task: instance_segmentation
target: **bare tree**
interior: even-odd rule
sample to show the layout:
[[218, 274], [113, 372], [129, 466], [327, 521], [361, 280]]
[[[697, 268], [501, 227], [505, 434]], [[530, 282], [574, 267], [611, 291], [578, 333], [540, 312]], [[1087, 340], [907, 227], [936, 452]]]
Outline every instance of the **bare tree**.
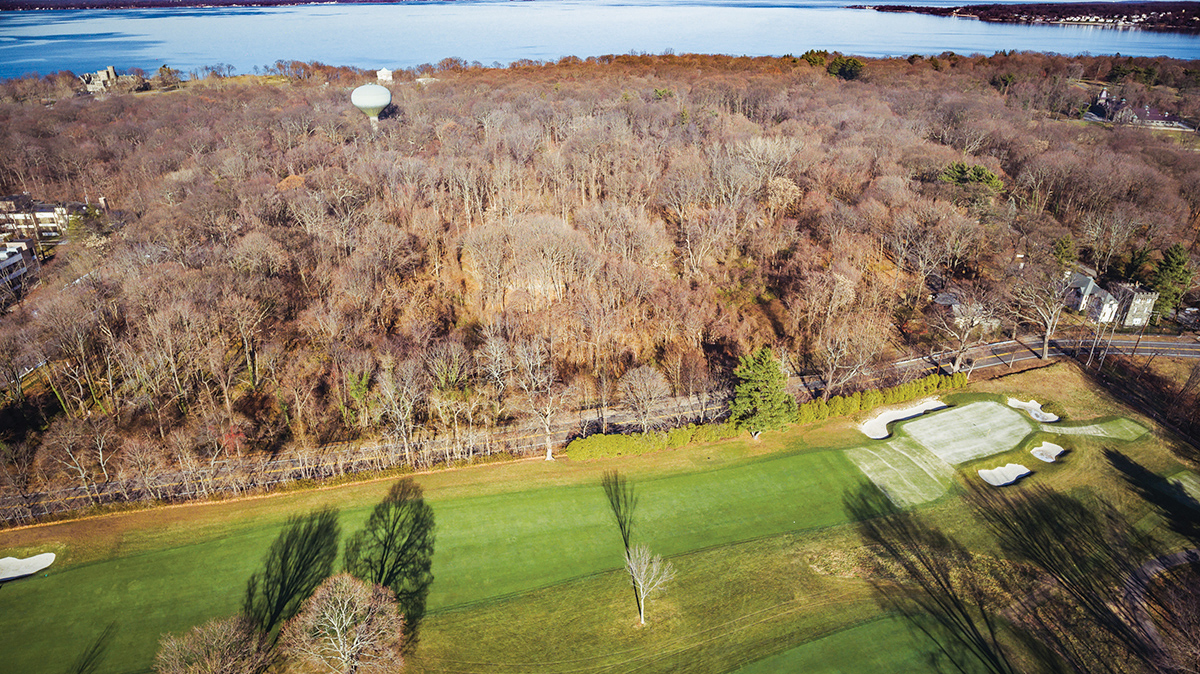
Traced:
[[647, 599], [651, 596], [665, 591], [667, 584], [676, 577], [673, 565], [658, 555], [653, 555], [645, 544], [637, 544], [626, 552], [626, 569], [630, 576], [639, 600], [638, 604], [640, 624], [645, 625], [645, 611]]
[[643, 434], [651, 428], [650, 417], [656, 404], [671, 393], [665, 377], [655, 367], [648, 365], [642, 365], [629, 371], [620, 379], [618, 386], [623, 399], [636, 416]]
[[273, 663], [274, 658], [265, 641], [249, 619], [241, 615], [215, 619], [195, 627], [181, 635], [165, 634], [161, 640], [159, 650], [155, 658], [154, 669], [157, 674], [257, 674], [265, 671]]
[[536, 337], [520, 341], [515, 348], [515, 385], [520, 392], [526, 410], [537, 418], [544, 432], [545, 450], [545, 461], [553, 460], [552, 421], [564, 405], [569, 395], [568, 387], [560, 380], [552, 359], [550, 344], [544, 338]]
[[368, 584], [344, 573], [329, 577], [305, 603], [299, 613], [285, 625], [281, 638], [281, 650], [285, 655], [319, 671], [335, 674], [392, 674], [403, 667], [402, 648], [403, 618], [397, 610], [394, 594], [388, 588]]
[[982, 341], [989, 325], [996, 324], [996, 302], [989, 289], [979, 284], [967, 283], [953, 293], [956, 303], [950, 306], [934, 305], [930, 325], [956, 343], [952, 372], [957, 372], [961, 369], [967, 350], [976, 343]]
[[1129, 204], [1118, 204], [1115, 208], [1106, 211], [1089, 213], [1083, 220], [1082, 243], [1090, 249], [1098, 272], [1102, 275], [1106, 273], [1113, 257], [1122, 252], [1134, 234], [1142, 225], [1141, 218], [1136, 208]]
[[1069, 288], [1069, 277], [1055, 265], [1029, 264], [1008, 281], [1010, 285], [1009, 291], [1012, 311], [1019, 319], [1038, 325], [1044, 333], [1040, 358], [1044, 359], [1048, 357], [1049, 342], [1059, 322]]
[[419, 363], [411, 358], [398, 363], [390, 359], [385, 359], [378, 377], [377, 394], [379, 398], [379, 411], [385, 423], [389, 424], [393, 434], [400, 437], [404, 447], [406, 464], [412, 464], [411, 444], [416, 426], [417, 408], [425, 398], [428, 380]]
[[833, 392], [866, 372], [876, 361], [886, 339], [886, 333], [882, 317], [868, 313], [842, 316], [826, 329], [817, 342], [814, 358], [824, 382], [823, 399], [827, 401]]

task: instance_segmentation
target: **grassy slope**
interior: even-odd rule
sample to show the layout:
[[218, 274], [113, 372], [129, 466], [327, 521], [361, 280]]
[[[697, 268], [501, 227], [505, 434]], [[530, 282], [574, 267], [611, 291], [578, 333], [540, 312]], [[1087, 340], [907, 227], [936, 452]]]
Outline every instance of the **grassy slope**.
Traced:
[[[881, 619], [843, 630], [753, 663], [739, 670], [734, 674], [776, 674], [780, 672], [802, 672], [806, 674], [887, 674], [904, 671], [926, 671], [928, 663], [908, 625], [901, 620]], [[871, 644], [865, 650], [862, 644]]]
[[[771, 436], [758, 443], [739, 441], [648, 456], [596, 462], [522, 462], [419, 476], [438, 516], [437, 575], [421, 646], [411, 663], [418, 671], [728, 671], [776, 652], [782, 666], [801, 671], [840, 639], [886, 629], [864, 581], [856, 577], [852, 552], [858, 543], [849, 527], [842, 527], [841, 492], [861, 477], [839, 450], [862, 442], [846, 421]], [[27, 672], [62, 671], [110, 619], [119, 621], [105, 671], [134, 671], [147, 665], [160, 635], [236, 610], [244, 583], [288, 514], [331, 503], [342, 507], [344, 531], [354, 530], [390, 484], [386, 481], [261, 499], [163, 509], [0, 533], [0, 556], [52, 550], [63, 555], [48, 577], [10, 583], [0, 591], [0, 652], [7, 670]], [[673, 556], [680, 575], [669, 595], [651, 604], [648, 628], [638, 630], [620, 565], [619, 543], [597, 484], [601, 471], [616, 466], [635, 479], [640, 495], [639, 532], [655, 550]], [[1022, 393], [1061, 401], [1075, 419], [1127, 412], [1091, 389], [1069, 368], [1057, 367], [976, 386], [979, 391]], [[1100, 442], [1079, 437], [1069, 460], [1042, 473], [1056, 488], [1097, 490], [1120, 501], [1117, 481], [1099, 456]], [[1162, 473], [1181, 467], [1152, 435], [1121, 447]], [[967, 526], [959, 499], [946, 497], [926, 508], [931, 517], [954, 530]], [[853, 650], [828, 662], [847, 671], [876, 671], [866, 652]], [[917, 654], [888, 635], [897, 662], [916, 662]]]

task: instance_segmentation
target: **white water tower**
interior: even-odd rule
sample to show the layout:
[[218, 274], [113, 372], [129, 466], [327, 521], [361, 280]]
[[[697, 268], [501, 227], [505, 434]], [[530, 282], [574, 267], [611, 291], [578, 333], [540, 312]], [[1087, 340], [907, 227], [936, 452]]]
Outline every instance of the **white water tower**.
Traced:
[[351, 95], [351, 103], [369, 117], [373, 129], [377, 129], [378, 115], [391, 103], [391, 92], [386, 88], [377, 84], [366, 84], [355, 89]]

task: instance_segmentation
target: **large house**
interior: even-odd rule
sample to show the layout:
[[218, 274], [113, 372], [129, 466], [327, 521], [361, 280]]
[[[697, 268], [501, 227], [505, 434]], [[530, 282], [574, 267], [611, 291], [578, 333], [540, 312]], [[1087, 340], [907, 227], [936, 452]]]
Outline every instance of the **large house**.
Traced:
[[0, 232], [19, 238], [26, 238], [38, 240], [63, 238], [68, 228], [70, 216], [83, 210], [80, 204], [48, 204], [35, 201], [27, 194], [8, 196], [0, 197]]
[[26, 239], [0, 243], [0, 305], [4, 304], [17, 296], [31, 281], [40, 265], [34, 251], [34, 242]]
[[91, 73], [85, 73], [79, 78], [89, 93], [102, 93], [110, 90], [119, 84], [132, 84], [138, 79], [130, 75], [117, 75], [113, 66], [108, 66], [106, 69]]
[[1178, 115], [1161, 111], [1148, 105], [1138, 106], [1130, 105], [1124, 97], [1118, 101], [1109, 95], [1106, 88], [1094, 99], [1092, 112], [1108, 121], [1120, 124], [1139, 125], [1192, 131], [1192, 129]]
[[1119, 283], [1110, 285], [1110, 290], [1124, 309], [1122, 317], [1122, 324], [1126, 327], [1137, 327], [1147, 325], [1152, 317], [1154, 306], [1159, 297], [1159, 293], [1147, 290], [1134, 283]]
[[1113, 295], [1100, 287], [1093, 278], [1073, 271], [1071, 275], [1070, 288], [1066, 303], [1069, 308], [1077, 310], [1086, 315], [1092, 321], [1098, 323], [1109, 323], [1116, 320], [1119, 309], [1119, 302]]
[[1149, 291], [1131, 283], [1115, 283], [1110, 285], [1108, 290], [1101, 288], [1092, 277], [1073, 271], [1070, 275], [1069, 292], [1066, 298], [1066, 305], [1085, 314], [1093, 322], [1104, 324], [1116, 321], [1124, 327], [1139, 327], [1147, 324], [1151, 318], [1154, 305], [1158, 298], [1158, 293]]

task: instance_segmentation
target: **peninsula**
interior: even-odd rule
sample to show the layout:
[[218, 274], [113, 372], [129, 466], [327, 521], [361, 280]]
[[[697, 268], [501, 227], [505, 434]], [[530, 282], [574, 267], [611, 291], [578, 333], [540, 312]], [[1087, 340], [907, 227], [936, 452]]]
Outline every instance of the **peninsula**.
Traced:
[[869, 9], [885, 12], [906, 12], [971, 19], [1000, 23], [1039, 23], [1069, 25], [1086, 25], [1119, 28], [1194, 33], [1200, 32], [1200, 2], [1125, 2], [1119, 3], [1083, 2], [1072, 3], [995, 4], [962, 6], [955, 7], [903, 5], [853, 5], [852, 9]]

